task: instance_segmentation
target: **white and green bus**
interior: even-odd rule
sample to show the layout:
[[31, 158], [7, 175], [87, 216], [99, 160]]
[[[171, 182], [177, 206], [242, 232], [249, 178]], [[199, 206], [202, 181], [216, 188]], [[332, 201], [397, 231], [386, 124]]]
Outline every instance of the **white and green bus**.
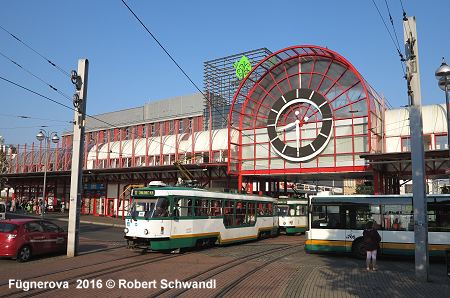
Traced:
[[[373, 221], [381, 237], [380, 254], [414, 255], [415, 250], [414, 233], [413, 195], [344, 195], [342, 196], [317, 196], [311, 198], [310, 207], [309, 229], [306, 233], [305, 251], [310, 252], [340, 252], [351, 253], [360, 258], [365, 257], [366, 253], [362, 237], [363, 231], [368, 221]], [[450, 249], [450, 195], [428, 195], [428, 231], [429, 251], [430, 255], [444, 255], [446, 250]]]
[[267, 236], [275, 236], [278, 231], [278, 217], [274, 211], [276, 199], [267, 197], [206, 191], [202, 189], [169, 186], [152, 182], [149, 187], [133, 189], [131, 208], [125, 222], [125, 238], [129, 247], [156, 250], [175, 250], [181, 248], [209, 246], [216, 244], [227, 244], [252, 240]]
[[308, 222], [308, 198], [296, 198], [280, 197], [277, 203], [278, 215], [279, 221], [278, 221], [280, 232], [284, 232], [288, 235], [292, 235], [298, 233], [303, 233], [307, 230]]

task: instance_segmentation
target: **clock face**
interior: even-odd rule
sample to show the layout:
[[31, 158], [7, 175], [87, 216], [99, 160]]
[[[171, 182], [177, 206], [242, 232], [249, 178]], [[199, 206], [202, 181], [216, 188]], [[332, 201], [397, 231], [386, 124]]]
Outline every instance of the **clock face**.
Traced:
[[[327, 145], [331, 137], [333, 124], [333, 117], [331, 108], [325, 97], [311, 89], [302, 88], [300, 89], [295, 89], [284, 94], [273, 104], [268, 116], [267, 125], [267, 130], [272, 147], [276, 153], [285, 159], [294, 162], [301, 162], [310, 160], [322, 152]], [[321, 126], [319, 132], [315, 133], [313, 139], [306, 140], [301, 135], [304, 131], [305, 126], [310, 126], [317, 121], [317, 127]], [[316, 127], [314, 124], [314, 132]]]

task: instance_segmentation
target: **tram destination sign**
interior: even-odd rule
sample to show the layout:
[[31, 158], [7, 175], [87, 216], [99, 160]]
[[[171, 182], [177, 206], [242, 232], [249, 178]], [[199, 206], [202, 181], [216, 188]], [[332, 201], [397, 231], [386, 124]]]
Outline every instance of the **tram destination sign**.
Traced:
[[155, 191], [153, 190], [133, 190], [134, 197], [135, 196], [153, 196], [155, 195]]

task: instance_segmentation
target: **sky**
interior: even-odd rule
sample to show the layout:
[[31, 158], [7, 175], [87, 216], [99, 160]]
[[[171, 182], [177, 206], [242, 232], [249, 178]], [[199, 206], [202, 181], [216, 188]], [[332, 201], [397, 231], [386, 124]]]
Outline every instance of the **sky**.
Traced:
[[[407, 104], [406, 84], [397, 51], [376, 9], [372, 0], [324, 1], [233, 1], [159, 1], [125, 0], [198, 86], [203, 90], [203, 62], [258, 48], [265, 47], [274, 52], [293, 45], [315, 45], [327, 47], [340, 54], [353, 64], [366, 80], [396, 108]], [[89, 59], [89, 73], [87, 103], [87, 113], [93, 115], [141, 106], [150, 101], [195, 93], [196, 89], [180, 71], [119, 0], [78, 1], [42, 0], [38, 1], [4, 0], [0, 2], [0, 25], [67, 72], [77, 68], [79, 58]], [[74, 112], [0, 79], [0, 134], [7, 144], [32, 144], [42, 125], [48, 133], [55, 131], [60, 135], [70, 128]], [[450, 39], [447, 31], [450, 0], [402, 0], [407, 16], [416, 16], [419, 47], [419, 59], [421, 75], [422, 104], [445, 103], [445, 93], [438, 88], [434, 74], [444, 56], [450, 61]], [[74, 88], [69, 78], [0, 28], [0, 53], [7, 56], [27, 70], [20, 69], [0, 54], [0, 76], [70, 107]], [[395, 40], [386, 5], [388, 3], [402, 51], [403, 47], [403, 27], [401, 1], [391, 0], [374, 0]], [[57, 88], [59, 92], [52, 91], [42, 80]], [[17, 116], [32, 117], [24, 119]]]

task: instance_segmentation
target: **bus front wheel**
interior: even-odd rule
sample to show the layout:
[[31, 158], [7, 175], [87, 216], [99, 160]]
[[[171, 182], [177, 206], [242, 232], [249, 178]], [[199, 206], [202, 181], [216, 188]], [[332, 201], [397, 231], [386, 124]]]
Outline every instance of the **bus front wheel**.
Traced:
[[366, 248], [364, 242], [362, 238], [361, 238], [354, 240], [352, 247], [352, 253], [356, 258], [361, 259], [365, 259], [367, 254], [366, 252]]

